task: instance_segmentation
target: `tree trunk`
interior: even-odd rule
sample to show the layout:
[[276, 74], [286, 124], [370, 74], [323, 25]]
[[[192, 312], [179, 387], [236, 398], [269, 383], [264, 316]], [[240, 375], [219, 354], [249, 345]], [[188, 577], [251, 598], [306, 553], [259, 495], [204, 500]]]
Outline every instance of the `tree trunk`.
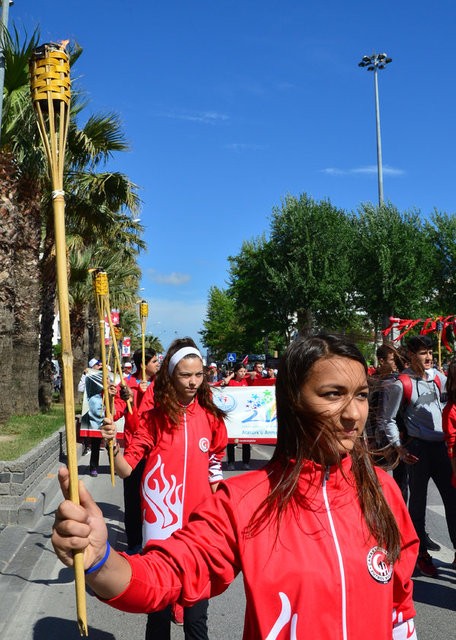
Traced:
[[14, 250], [17, 234], [17, 230], [15, 221], [17, 213], [15, 204], [16, 196], [16, 187], [14, 179], [15, 172], [12, 157], [5, 153], [0, 153], [0, 160], [0, 295], [0, 357], [2, 364], [2, 375], [0, 379], [0, 424], [4, 424], [12, 413], [12, 399], [15, 392], [15, 382], [12, 375], [14, 362], [13, 349], [14, 307], [15, 276], [14, 271]]
[[87, 365], [89, 359], [88, 354], [88, 342], [87, 319], [87, 308], [77, 305], [72, 307], [70, 314], [70, 321], [72, 341], [73, 361], [73, 366], [74, 392], [76, 399], [78, 396], [77, 387], [82, 374]]
[[308, 309], [297, 309], [297, 329], [299, 334], [303, 336], [307, 336], [311, 334], [313, 330], [314, 319], [312, 311]]
[[55, 316], [56, 282], [55, 250], [54, 243], [54, 233], [52, 219], [48, 217], [47, 221], [43, 252], [41, 263], [41, 274], [42, 282], [41, 299], [40, 342], [39, 365], [39, 403], [42, 411], [49, 411], [52, 403], [53, 383], [53, 372], [52, 363], [53, 349], [52, 345], [53, 335], [53, 325]]
[[22, 177], [17, 177], [18, 192], [17, 197], [18, 212], [16, 223], [18, 232], [15, 247], [14, 269], [16, 282], [15, 297], [13, 346], [15, 365], [21, 373], [14, 382], [13, 407], [13, 414], [34, 414], [39, 411], [38, 392], [39, 324], [40, 298], [40, 279], [39, 260], [41, 229], [40, 199], [37, 183]]

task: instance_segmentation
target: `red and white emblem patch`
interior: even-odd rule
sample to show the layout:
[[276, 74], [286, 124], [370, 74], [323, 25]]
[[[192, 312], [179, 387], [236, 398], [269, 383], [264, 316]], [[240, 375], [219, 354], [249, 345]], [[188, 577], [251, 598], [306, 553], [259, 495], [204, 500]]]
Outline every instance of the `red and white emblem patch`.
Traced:
[[210, 443], [208, 438], [202, 437], [199, 442], [199, 447], [202, 452], [207, 453], [209, 450]]
[[393, 565], [387, 558], [387, 550], [377, 546], [370, 550], [367, 556], [367, 565], [370, 575], [377, 581], [381, 583], [388, 583], [391, 579], [393, 572]]

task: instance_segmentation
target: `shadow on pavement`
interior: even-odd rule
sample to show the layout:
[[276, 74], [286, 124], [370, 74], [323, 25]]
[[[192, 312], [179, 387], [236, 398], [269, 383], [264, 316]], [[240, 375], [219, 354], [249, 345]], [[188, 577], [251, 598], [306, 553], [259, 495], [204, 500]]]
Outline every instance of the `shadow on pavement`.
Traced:
[[[414, 601], [433, 606], [437, 608], [446, 609], [450, 611], [456, 611], [456, 600], [455, 595], [456, 575], [454, 571], [442, 564], [438, 564], [439, 573], [437, 581], [431, 578], [418, 577], [414, 577], [413, 581], [414, 585], [413, 597]], [[442, 584], [443, 581], [448, 584]]]
[[[34, 625], [33, 634], [33, 640], [60, 640], [63, 638], [66, 640], [80, 640], [79, 628], [77, 624], [74, 620], [70, 621], [55, 617], [47, 617], [40, 620]], [[89, 627], [89, 638], [92, 640], [114, 640], [115, 636], [108, 632], [93, 627]]]

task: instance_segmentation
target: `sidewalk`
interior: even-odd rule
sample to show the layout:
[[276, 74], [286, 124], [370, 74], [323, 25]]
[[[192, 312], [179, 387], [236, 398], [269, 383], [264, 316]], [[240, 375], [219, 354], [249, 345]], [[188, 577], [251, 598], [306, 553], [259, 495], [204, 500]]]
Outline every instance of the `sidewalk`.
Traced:
[[[62, 498], [57, 479], [58, 464], [45, 486], [45, 512], [36, 525], [28, 528], [20, 525], [8, 525], [0, 533], [0, 637], [10, 640], [76, 640], [80, 637], [76, 619], [75, 589], [73, 571], [63, 566], [53, 552], [50, 540], [55, 510]], [[88, 475], [89, 456], [79, 457], [79, 474], [102, 510], [108, 527], [110, 543], [118, 550], [126, 549], [123, 521], [123, 483], [118, 477], [114, 488], [111, 484], [106, 454], [102, 453], [100, 458], [99, 477], [93, 478]], [[127, 614], [108, 607], [94, 597], [87, 595], [87, 617], [90, 640], [144, 640], [147, 616]], [[241, 638], [245, 603], [242, 578], [240, 576], [225, 593], [211, 601], [209, 611], [209, 635], [212, 640], [227, 640], [226, 628], [230, 628], [229, 638]], [[171, 640], [183, 640], [183, 629], [172, 624]]]
[[[50, 538], [55, 510], [62, 498], [57, 477], [57, 473], [61, 463], [56, 462], [55, 467], [45, 480], [39, 486], [39, 491], [43, 498], [43, 507], [42, 514], [31, 527], [15, 524], [5, 525], [0, 532], [0, 637], [10, 640], [32, 638], [36, 640], [40, 637], [33, 629], [35, 621], [30, 619], [34, 611], [25, 611], [25, 601], [33, 594], [38, 609], [35, 614], [40, 614], [41, 597], [45, 597], [43, 589], [57, 583], [68, 585], [66, 599], [71, 604], [70, 609], [74, 609], [74, 600], [73, 573], [61, 565], [51, 550]], [[102, 508], [110, 530], [110, 540], [119, 550], [125, 546], [123, 532], [123, 483], [118, 477], [114, 488], [111, 484], [106, 454], [100, 453], [100, 474], [98, 478], [91, 478], [88, 474], [89, 456], [78, 456], [79, 474]], [[52, 575], [56, 565], [59, 574], [65, 575], [64, 579], [53, 580]], [[55, 638], [71, 637], [61, 629]], [[51, 636], [48, 629], [42, 637], [49, 640]], [[47, 567], [44, 571], [37, 569], [45, 563]], [[29, 627], [24, 621], [29, 620]]]

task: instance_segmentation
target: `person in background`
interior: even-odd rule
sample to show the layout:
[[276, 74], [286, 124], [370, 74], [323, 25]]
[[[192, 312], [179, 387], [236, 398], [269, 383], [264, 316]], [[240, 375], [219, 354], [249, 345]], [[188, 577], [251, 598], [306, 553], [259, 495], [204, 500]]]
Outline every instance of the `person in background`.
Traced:
[[266, 366], [266, 374], [264, 377], [267, 379], [272, 380], [272, 378], [275, 382], [276, 375], [277, 373], [273, 366], [269, 363], [267, 363]]
[[[222, 386], [249, 386], [246, 378], [247, 370], [243, 363], [237, 363], [234, 367], [233, 371], [223, 378], [222, 382]], [[242, 443], [242, 463], [245, 470], [250, 470], [251, 445], [247, 443]], [[235, 444], [227, 444], [227, 470], [231, 471], [235, 470]]]
[[[68, 501], [68, 471], [62, 468], [59, 475], [65, 500], [57, 509], [52, 537], [53, 547], [64, 565], [73, 566], [73, 551], [82, 550], [87, 583], [103, 602], [122, 610], [139, 612], [160, 609], [174, 601], [186, 605], [222, 593], [242, 570], [246, 596], [243, 640], [293, 638], [302, 640], [334, 638], [381, 640], [416, 640], [411, 578], [417, 555], [418, 540], [396, 482], [384, 471], [374, 467], [362, 435], [368, 412], [367, 368], [363, 357], [355, 346], [336, 336], [321, 335], [295, 338], [280, 361], [276, 387], [278, 429], [276, 451], [264, 469], [230, 478], [219, 485], [217, 493], [199, 505], [184, 528], [165, 540], [150, 540], [142, 555], [129, 557], [111, 550], [102, 513], [83, 485], [80, 490], [80, 506]], [[231, 637], [228, 627], [224, 637]]]
[[[391, 463], [390, 456], [390, 446], [384, 430], [383, 409], [385, 391], [388, 385], [396, 381], [405, 367], [403, 357], [395, 347], [389, 344], [382, 344], [377, 348], [376, 355], [378, 364], [375, 375], [369, 377], [370, 394], [369, 401], [369, 416], [366, 428], [369, 445], [377, 459], [377, 464], [386, 468], [392, 468], [392, 475], [401, 490], [405, 503], [408, 504], [409, 494], [409, 465], [401, 460], [397, 461], [397, 456]], [[396, 416], [396, 421], [400, 434], [401, 443], [407, 440], [405, 425], [401, 409]], [[432, 540], [426, 530], [425, 537], [427, 550], [437, 551], [441, 548], [439, 544]], [[378, 458], [380, 451], [386, 458]]]
[[[452, 469], [452, 486], [456, 488], [456, 359], [452, 359], [447, 365], [447, 383], [446, 387], [447, 395], [447, 403], [443, 411], [442, 420], [442, 427], [445, 435], [447, 450]], [[456, 566], [456, 556], [453, 564]]]
[[[416, 567], [421, 574], [432, 578], [437, 577], [438, 571], [428, 551], [429, 539], [426, 530], [426, 512], [428, 482], [432, 478], [442, 498], [449, 535], [454, 548], [456, 551], [456, 490], [451, 484], [452, 469], [447, 454], [442, 426], [442, 412], [446, 401], [445, 396], [446, 376], [433, 368], [433, 355], [432, 340], [426, 335], [411, 337], [407, 344], [409, 354], [410, 368], [404, 370], [398, 380], [385, 388], [382, 412], [383, 418], [383, 430], [390, 445], [394, 447], [401, 461], [409, 465], [409, 509], [412, 520], [420, 540], [420, 549]], [[402, 411], [406, 432], [406, 441], [402, 442], [397, 420], [398, 413]], [[408, 399], [405, 393], [405, 383], [410, 391]]]
[[263, 377], [263, 372], [264, 366], [262, 362], [255, 362], [252, 371], [248, 373], [247, 381], [249, 385], [260, 384]]
[[[225, 413], [214, 404], [211, 391], [204, 375], [202, 357], [191, 338], [176, 339], [169, 348], [154, 383], [155, 408], [139, 414], [139, 425], [123, 456], [118, 445], [115, 445], [115, 467], [119, 477], [128, 478], [141, 460], [146, 460], [141, 483], [141, 510], [143, 517], [143, 543], [153, 540], [164, 540], [188, 522], [190, 514], [198, 504], [214, 490], [222, 479], [221, 463], [224, 456], [227, 439], [226, 428], [223, 419]], [[183, 616], [185, 640], [207, 640], [207, 599], [185, 606]], [[149, 614], [146, 630], [146, 640], [170, 640], [171, 607], [166, 606], [162, 610]], [[103, 432], [107, 440], [115, 438], [115, 429], [112, 421], [105, 420]]]
[[125, 378], [129, 378], [131, 376], [132, 372], [132, 363], [128, 361], [123, 364], [123, 375]]
[[[88, 363], [88, 368], [84, 370], [77, 387], [79, 392], [86, 393], [89, 409], [88, 417], [90, 426], [96, 429], [100, 429], [103, 421], [104, 413], [101, 386], [90, 379], [90, 371], [102, 371], [102, 362], [96, 358], [92, 358]], [[98, 477], [99, 458], [101, 442], [101, 437], [88, 437], [84, 439], [82, 455], [87, 455], [90, 451], [89, 472], [92, 477]]]
[[209, 366], [207, 370], [207, 380], [210, 385], [212, 385], [216, 384], [219, 380], [218, 370], [217, 365], [216, 363], [212, 362]]

